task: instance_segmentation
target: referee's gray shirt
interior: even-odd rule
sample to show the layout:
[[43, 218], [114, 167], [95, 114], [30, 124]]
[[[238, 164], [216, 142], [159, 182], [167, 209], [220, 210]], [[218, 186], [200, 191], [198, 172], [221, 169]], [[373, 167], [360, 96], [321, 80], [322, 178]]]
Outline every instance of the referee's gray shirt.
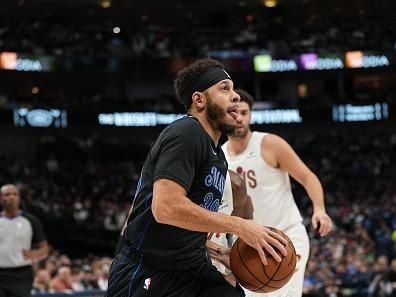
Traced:
[[0, 268], [14, 268], [27, 266], [32, 264], [31, 260], [27, 260], [23, 256], [22, 250], [31, 250], [34, 245], [38, 243], [46, 240], [45, 234], [42, 226], [39, 220], [34, 216], [23, 211], [21, 214], [13, 218], [10, 218], [0, 215]]

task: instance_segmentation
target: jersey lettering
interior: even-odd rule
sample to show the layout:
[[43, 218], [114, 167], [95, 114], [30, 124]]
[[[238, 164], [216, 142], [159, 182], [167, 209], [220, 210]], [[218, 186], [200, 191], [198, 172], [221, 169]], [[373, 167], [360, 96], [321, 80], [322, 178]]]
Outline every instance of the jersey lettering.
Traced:
[[250, 188], [256, 188], [257, 184], [257, 182], [255, 172], [254, 170], [248, 170], [246, 175], [247, 175], [248, 184]]
[[216, 188], [221, 194], [223, 194], [225, 183], [225, 178], [218, 169], [214, 166], [211, 169], [210, 174], [207, 175], [205, 179], [205, 185], [208, 187], [212, 186]]
[[236, 170], [237, 174], [245, 181], [246, 186], [251, 188], [253, 189], [257, 187], [257, 181], [255, 171], [250, 169], [246, 171], [242, 167], [238, 167]]

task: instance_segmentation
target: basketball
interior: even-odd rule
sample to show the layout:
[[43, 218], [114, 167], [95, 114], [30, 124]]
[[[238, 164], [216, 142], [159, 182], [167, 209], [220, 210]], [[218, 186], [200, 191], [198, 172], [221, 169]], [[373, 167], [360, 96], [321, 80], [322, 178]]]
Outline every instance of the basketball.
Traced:
[[240, 285], [251, 291], [259, 293], [267, 293], [275, 291], [284, 286], [291, 278], [296, 268], [296, 262], [297, 260], [294, 246], [290, 239], [284, 232], [272, 227], [267, 227], [284, 237], [289, 243], [286, 245], [287, 257], [281, 256], [283, 261], [277, 262], [268, 252], [264, 251], [268, 262], [267, 266], [263, 264], [257, 251], [239, 238], [235, 242], [232, 247], [230, 257], [230, 262], [231, 270], [238, 281]]

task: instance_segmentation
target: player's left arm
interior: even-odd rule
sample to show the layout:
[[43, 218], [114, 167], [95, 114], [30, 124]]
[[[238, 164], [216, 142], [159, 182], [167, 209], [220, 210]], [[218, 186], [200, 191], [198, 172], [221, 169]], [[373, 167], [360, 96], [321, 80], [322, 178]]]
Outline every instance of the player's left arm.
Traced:
[[[331, 219], [326, 212], [324, 200], [324, 195], [322, 185], [318, 178], [299, 157], [290, 145], [280, 137], [272, 134], [265, 137], [265, 147], [270, 149], [270, 152], [274, 155], [278, 168], [287, 172], [305, 188], [313, 204], [313, 214], [311, 222], [314, 229], [318, 229], [321, 236], [327, 235], [332, 229], [332, 223]], [[261, 149], [263, 150], [263, 145]]]
[[231, 214], [232, 215], [240, 217], [247, 219], [253, 219], [253, 208], [251, 200], [247, 192], [246, 186], [244, 181], [238, 174], [233, 171], [229, 170], [229, 173], [231, 182], [233, 201], [233, 210]]

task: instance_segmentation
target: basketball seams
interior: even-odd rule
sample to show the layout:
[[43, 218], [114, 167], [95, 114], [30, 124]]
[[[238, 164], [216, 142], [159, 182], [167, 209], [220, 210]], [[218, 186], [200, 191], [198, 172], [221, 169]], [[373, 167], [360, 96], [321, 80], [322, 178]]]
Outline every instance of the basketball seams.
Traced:
[[[293, 261], [294, 263], [294, 269], [288, 274], [282, 278], [276, 279], [271, 279], [274, 281], [281, 281], [289, 277], [290, 275], [290, 273], [294, 273], [295, 268], [296, 264], [296, 257], [294, 256], [296, 253], [294, 246], [291, 240], [283, 235], [286, 234], [282, 232], [281, 234], [283, 238], [287, 240], [288, 242], [289, 247], [291, 247], [294, 253], [293, 254], [289, 262], [288, 264], [287, 262], [287, 266], [290, 266], [290, 262]], [[283, 258], [282, 261], [284, 258], [283, 256]]]
[[[257, 288], [257, 286], [250, 283], [246, 281], [241, 281], [237, 278], [239, 282], [239, 283], [243, 285], [242, 283], [246, 284], [252, 287]], [[239, 261], [240, 263], [242, 258], [240, 256], [238, 248], [235, 250], [237, 250], [239, 257], [238, 256]], [[231, 267], [232, 268], [233, 264], [232, 266], [233, 261], [233, 259], [232, 261], [233, 257], [230, 257], [230, 261]], [[245, 264], [244, 262], [243, 264]]]
[[[253, 292], [255, 292], [259, 290], [261, 290], [265, 287], [277, 288], [278, 289], [282, 287], [274, 287], [269, 285], [269, 284], [273, 279], [275, 275], [276, 275], [280, 268], [283, 260], [286, 257], [282, 257], [282, 258], [281, 262], [279, 262], [277, 267], [271, 278], [269, 278], [269, 279], [265, 285], [258, 289]], [[263, 266], [263, 270], [266, 276], [268, 277], [267, 273], [266, 272], [264, 264]], [[286, 239], [283, 232], [281, 234], [284, 239]], [[272, 228], [271, 229], [272, 231]]]
[[[251, 291], [255, 291], [258, 287], [251, 284], [250, 283], [238, 280], [239, 284], [243, 287]], [[252, 289], [253, 287], [254, 289], [254, 290]]]
[[[282, 260], [279, 264], [277, 268], [272, 277], [268, 280], [267, 284], [266, 284], [262, 287], [256, 290], [255, 291], [259, 290], [265, 287], [267, 287], [279, 289], [283, 287], [285, 285], [283, 285], [279, 287], [272, 286], [268, 284], [269, 282], [274, 281], [281, 281], [289, 277], [290, 275], [290, 274], [294, 273], [294, 270], [293, 270], [288, 274], [284, 277], [280, 279], [274, 279], [275, 274], [276, 275], [280, 268], [283, 260], [286, 257], [282, 257]], [[286, 235], [282, 232], [281, 234], [284, 239], [288, 240], [289, 243], [290, 241], [284, 236]], [[267, 278], [268, 276], [265, 270], [265, 266], [263, 266], [264, 270], [264, 273], [266, 274]], [[293, 251], [295, 252], [294, 245], [293, 247]], [[290, 266], [290, 263], [287, 265]], [[295, 258], [294, 256], [293, 258]]]
[[265, 268], [264, 271], [263, 269], [264, 273], [269, 280], [264, 284], [262, 281], [263, 280], [258, 279], [247, 266], [241, 254], [239, 249], [240, 245], [239, 244], [239, 240], [237, 240], [237, 250], [239, 257], [241, 263], [242, 263], [248, 273], [261, 284], [264, 286], [258, 287], [256, 286], [249, 283], [250, 282], [243, 281], [246, 283], [253, 286], [254, 287], [258, 289], [252, 290], [254, 292], [258, 292], [256, 291], [260, 290], [264, 291], [263, 293], [268, 293], [270, 292], [265, 292], [265, 287], [267, 287], [277, 289], [282, 288], [280, 287], [274, 287], [267, 284], [272, 280], [272, 279], [279, 269], [281, 265], [281, 262], [279, 263], [277, 268], [272, 277], [272, 278], [269, 277], [265, 271]]
[[[283, 287], [288, 282], [289, 282], [294, 273], [297, 261], [295, 248], [290, 238], [282, 231], [275, 228], [269, 228], [273, 231], [277, 233], [287, 240], [286, 248], [288, 251], [288, 256], [281, 255], [281, 262], [277, 262], [273, 259], [268, 263], [269, 267], [263, 265], [258, 255], [252, 254], [254, 249], [238, 238], [236, 245], [232, 248], [238, 250], [231, 253], [231, 260], [232, 264], [230, 268], [234, 268], [236, 272], [240, 271], [240, 278], [241, 276], [240, 284], [252, 292], [261, 293], [269, 293], [277, 290]], [[250, 281], [256, 281], [262, 286], [258, 288], [257, 284], [251, 284]], [[251, 263], [251, 257], [258, 257]], [[283, 278], [276, 278], [279, 273]], [[293, 269], [291, 271], [290, 269], [294, 263]], [[267, 268], [273, 272], [270, 274]], [[248, 278], [249, 281], [242, 280]], [[249, 263], [254, 266], [247, 265]], [[288, 273], [287, 276], [283, 274]], [[269, 275], [273, 275], [270, 278]]]
[[[264, 288], [265, 287], [277, 288], [278, 289], [282, 287], [283, 286], [279, 287], [274, 287], [268, 284], [273, 280], [273, 279], [275, 275], [276, 275], [279, 270], [281, 266], [282, 262], [280, 262], [279, 262], [277, 267], [275, 271], [272, 276], [273, 277], [270, 277], [266, 283], [260, 288], [257, 290], [261, 289], [260, 290]], [[263, 264], [263, 270], [266, 276], [268, 277], [265, 271], [265, 267]], [[282, 261], [283, 261], [284, 257], [282, 257]], [[258, 290], [253, 291], [255, 292]]]
[[[261, 284], [263, 284], [261, 280], [256, 277], [247, 266], [245, 262], [243, 257], [241, 256], [239, 248], [240, 247], [239, 242], [240, 242], [239, 239], [236, 242], [237, 246], [237, 250], [240, 261], [243, 265], [248, 273]], [[257, 288], [257, 287], [258, 286], [250, 284], [253, 286]], [[249, 284], [248, 282], [244, 281], [245, 282]]]

